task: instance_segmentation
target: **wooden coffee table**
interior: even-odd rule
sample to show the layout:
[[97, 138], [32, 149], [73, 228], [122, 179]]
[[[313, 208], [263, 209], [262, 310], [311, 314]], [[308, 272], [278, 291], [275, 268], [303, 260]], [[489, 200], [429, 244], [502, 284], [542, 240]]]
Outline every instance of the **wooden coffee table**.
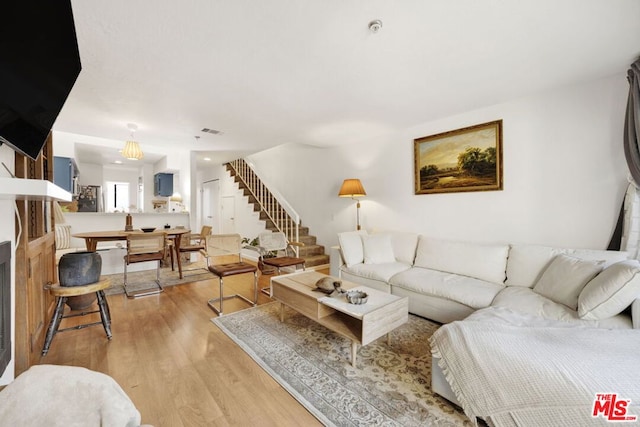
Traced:
[[285, 305], [326, 327], [332, 331], [351, 340], [351, 363], [355, 368], [358, 345], [364, 346], [386, 334], [390, 345], [390, 332], [408, 320], [408, 299], [342, 280], [342, 289], [349, 290], [356, 289], [364, 291], [369, 295], [367, 303], [360, 305], [356, 305], [348, 303], [345, 296], [330, 297], [320, 292], [312, 290], [319, 279], [328, 276], [314, 271], [309, 271], [273, 277], [271, 281], [271, 294], [274, 299], [281, 303], [280, 319], [284, 321], [284, 309]]

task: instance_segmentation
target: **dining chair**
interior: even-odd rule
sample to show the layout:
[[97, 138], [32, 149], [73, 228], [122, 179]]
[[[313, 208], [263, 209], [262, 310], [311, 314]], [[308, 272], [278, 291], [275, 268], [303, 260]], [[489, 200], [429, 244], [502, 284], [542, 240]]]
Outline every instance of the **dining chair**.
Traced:
[[[198, 252], [203, 253], [206, 249], [206, 237], [212, 233], [212, 227], [204, 225], [201, 229], [200, 233], [191, 233], [175, 237], [178, 238], [182, 237], [182, 243], [179, 249], [179, 253], [176, 253], [176, 257], [180, 257], [184, 253]], [[181, 263], [179, 263], [179, 275], [182, 280], [183, 277], [183, 271], [181, 267]], [[195, 268], [188, 270], [184, 270], [185, 272], [190, 271], [200, 270], [200, 268]]]
[[[273, 267], [279, 276], [281, 268], [290, 267], [296, 268], [301, 265], [303, 270], [306, 270], [305, 259], [299, 257], [298, 252], [296, 248], [304, 246], [304, 243], [287, 241], [288, 240], [283, 232], [265, 232], [258, 235], [259, 264], [261, 263], [265, 266]], [[270, 287], [261, 288], [261, 292], [271, 296]]]
[[[219, 234], [206, 236], [206, 257], [208, 270], [219, 279], [219, 297], [208, 300], [208, 304], [219, 316], [223, 316], [223, 301], [234, 298], [239, 298], [252, 306], [256, 305], [258, 297], [258, 285], [257, 266], [242, 261], [242, 237], [238, 234]], [[224, 296], [224, 278], [235, 275], [245, 274], [247, 273], [253, 273], [254, 277], [253, 282], [254, 292], [253, 301], [240, 294], [228, 295]], [[215, 264], [213, 258], [221, 256], [231, 256], [238, 257], [238, 262]]]
[[[160, 293], [164, 291], [160, 282], [160, 275], [161, 263], [165, 256], [166, 244], [166, 233], [159, 231], [158, 232], [142, 233], [131, 233], [127, 235], [127, 252], [124, 258], [124, 289], [127, 297], [132, 298], [156, 294]], [[133, 263], [146, 262], [148, 261], [157, 261], [156, 276], [155, 282], [158, 288], [153, 288], [134, 291], [130, 291], [128, 288], [127, 266]]]

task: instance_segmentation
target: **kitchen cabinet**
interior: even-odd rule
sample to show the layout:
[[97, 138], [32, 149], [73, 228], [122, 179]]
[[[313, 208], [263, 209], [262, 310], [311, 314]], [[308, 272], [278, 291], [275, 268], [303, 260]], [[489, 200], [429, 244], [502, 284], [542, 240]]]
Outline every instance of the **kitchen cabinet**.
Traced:
[[173, 194], [173, 174], [167, 173], [159, 173], [154, 175], [154, 196], [169, 197]]
[[54, 183], [67, 191], [71, 192], [73, 194], [77, 194], [75, 183], [79, 174], [79, 172], [75, 161], [73, 158], [54, 156], [54, 173], [53, 175]]

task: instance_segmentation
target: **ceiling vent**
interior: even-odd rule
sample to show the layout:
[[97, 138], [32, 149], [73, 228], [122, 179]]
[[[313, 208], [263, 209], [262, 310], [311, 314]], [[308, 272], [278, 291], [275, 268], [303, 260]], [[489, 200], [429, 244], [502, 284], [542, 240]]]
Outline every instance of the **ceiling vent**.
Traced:
[[224, 133], [221, 131], [213, 129], [205, 128], [204, 128], [200, 131], [207, 133], [209, 133], [215, 135], [221, 135]]

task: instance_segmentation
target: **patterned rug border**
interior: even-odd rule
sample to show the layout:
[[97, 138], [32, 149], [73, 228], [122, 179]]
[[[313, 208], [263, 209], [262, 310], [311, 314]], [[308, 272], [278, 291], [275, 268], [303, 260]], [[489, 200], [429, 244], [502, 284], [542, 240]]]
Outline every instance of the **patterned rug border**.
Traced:
[[399, 327], [392, 335], [393, 344], [390, 348], [383, 337], [359, 349], [358, 368], [353, 368], [349, 362], [351, 342], [291, 309], [287, 309], [287, 320], [283, 324], [279, 319], [279, 302], [272, 302], [210, 319], [214, 324], [244, 351], [281, 386], [323, 424], [329, 426], [383, 425], [388, 426], [472, 426], [471, 421], [456, 407], [430, 390], [431, 354], [428, 338], [440, 325], [411, 314], [408, 323]]
[[221, 323], [224, 318], [248, 311], [258, 310], [265, 305], [279, 304], [276, 302], [269, 302], [269, 303], [258, 306], [245, 309], [220, 317], [211, 318], [210, 320], [218, 327], [239, 346], [263, 369], [279, 384], [299, 402], [315, 417], [326, 426], [336, 426], [329, 419], [306, 399], [291, 385], [274, 370], [242, 340]]

